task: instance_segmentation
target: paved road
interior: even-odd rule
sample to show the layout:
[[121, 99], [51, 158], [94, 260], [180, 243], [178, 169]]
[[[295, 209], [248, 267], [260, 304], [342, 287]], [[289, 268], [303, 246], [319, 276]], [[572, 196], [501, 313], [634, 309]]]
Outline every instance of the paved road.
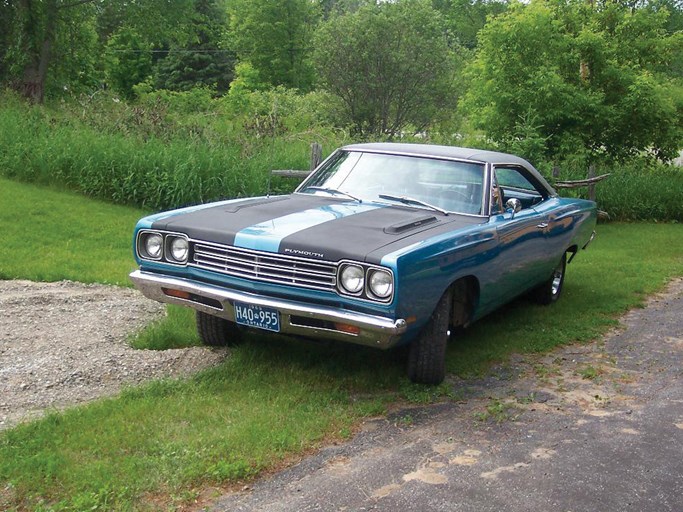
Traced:
[[387, 418], [369, 421], [362, 432], [347, 444], [327, 448], [290, 469], [263, 480], [244, 492], [225, 496], [215, 505], [215, 511], [457, 511], [664, 512], [683, 511], [683, 279], [676, 280], [663, 295], [652, 299], [646, 309], [633, 310], [622, 320], [625, 328], [594, 344], [568, 347], [536, 359], [516, 358], [482, 381], [453, 382], [456, 389], [465, 389], [467, 398], [459, 402], [398, 411]]

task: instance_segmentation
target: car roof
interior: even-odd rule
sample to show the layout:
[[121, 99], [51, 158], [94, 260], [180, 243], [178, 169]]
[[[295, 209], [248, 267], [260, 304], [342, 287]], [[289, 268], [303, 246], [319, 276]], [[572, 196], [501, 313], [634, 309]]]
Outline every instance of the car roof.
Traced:
[[534, 176], [548, 191], [549, 195], [556, 195], [555, 191], [536, 168], [526, 160], [517, 156], [506, 153], [471, 148], [425, 144], [397, 143], [361, 143], [344, 146], [340, 149], [352, 151], [369, 151], [383, 153], [399, 154], [463, 160], [499, 165], [504, 164], [521, 165], [530, 170]]
[[527, 161], [514, 155], [505, 153], [471, 148], [425, 144], [395, 143], [359, 143], [345, 146], [341, 149], [350, 150], [373, 151], [379, 152], [396, 153], [468, 160], [492, 164], [513, 163], [523, 164], [528, 167], [534, 167]]

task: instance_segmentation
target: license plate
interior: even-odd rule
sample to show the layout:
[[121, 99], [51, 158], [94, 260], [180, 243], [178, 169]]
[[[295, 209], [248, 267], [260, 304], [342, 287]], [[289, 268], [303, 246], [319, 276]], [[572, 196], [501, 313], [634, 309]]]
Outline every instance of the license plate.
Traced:
[[235, 302], [234, 307], [236, 323], [247, 326], [275, 332], [280, 332], [279, 312], [275, 309], [256, 305], [247, 304], [239, 302]]

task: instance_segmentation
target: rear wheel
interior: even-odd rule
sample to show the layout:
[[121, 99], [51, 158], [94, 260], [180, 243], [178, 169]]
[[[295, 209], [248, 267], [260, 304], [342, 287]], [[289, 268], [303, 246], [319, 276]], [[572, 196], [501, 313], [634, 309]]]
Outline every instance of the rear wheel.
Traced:
[[449, 290], [443, 295], [418, 339], [412, 342], [409, 349], [407, 372], [410, 380], [417, 383], [432, 385], [440, 384], [445, 379], [445, 361], [446, 349], [449, 336], [449, 329], [452, 298]]
[[241, 334], [235, 323], [226, 320], [197, 310], [196, 315], [196, 321], [198, 334], [201, 340], [205, 345], [214, 346], [231, 346], [240, 342]]
[[532, 297], [538, 304], [547, 305], [554, 303], [559, 299], [563, 286], [564, 279], [566, 271], [566, 253], [564, 253], [559, 263], [553, 272], [552, 276], [545, 282], [532, 291]]

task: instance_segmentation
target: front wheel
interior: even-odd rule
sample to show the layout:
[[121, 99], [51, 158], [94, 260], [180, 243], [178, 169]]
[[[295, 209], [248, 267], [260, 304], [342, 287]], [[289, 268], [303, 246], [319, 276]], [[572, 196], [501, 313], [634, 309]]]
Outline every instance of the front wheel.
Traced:
[[229, 346], [236, 345], [241, 340], [241, 334], [236, 324], [227, 320], [200, 311], [196, 311], [196, 321], [198, 334], [201, 340], [205, 345], [214, 346]]
[[445, 377], [445, 360], [447, 343], [450, 334], [449, 329], [452, 300], [451, 294], [448, 290], [440, 300], [418, 339], [412, 342], [409, 349], [407, 371], [408, 377], [412, 382], [431, 385], [441, 384]]
[[566, 252], [562, 256], [561, 260], [553, 272], [552, 276], [545, 282], [532, 291], [532, 297], [538, 304], [547, 305], [554, 303], [559, 299], [563, 286], [566, 270]]

